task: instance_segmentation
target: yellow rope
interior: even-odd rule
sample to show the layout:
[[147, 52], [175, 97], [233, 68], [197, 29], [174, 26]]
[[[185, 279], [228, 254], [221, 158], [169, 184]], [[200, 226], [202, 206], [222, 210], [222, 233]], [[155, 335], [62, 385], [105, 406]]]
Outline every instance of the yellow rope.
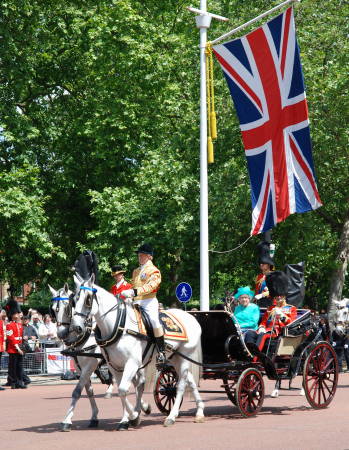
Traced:
[[206, 53], [206, 78], [207, 100], [207, 107], [208, 129], [207, 147], [208, 155], [208, 163], [214, 163], [214, 157], [213, 140], [217, 138], [216, 119], [214, 100], [213, 72], [213, 65], [212, 48], [210, 43], [208, 42], [206, 46], [205, 55]]

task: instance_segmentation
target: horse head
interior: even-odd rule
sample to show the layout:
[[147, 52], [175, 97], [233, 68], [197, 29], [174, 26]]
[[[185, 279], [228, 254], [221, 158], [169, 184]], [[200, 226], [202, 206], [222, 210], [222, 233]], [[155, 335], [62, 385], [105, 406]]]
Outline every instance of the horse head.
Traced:
[[52, 317], [57, 323], [57, 335], [60, 339], [64, 340], [67, 336], [69, 332], [69, 328], [72, 316], [72, 291], [70, 291], [67, 283], [65, 283], [62, 289], [56, 290], [49, 285], [48, 286], [52, 295], [50, 309], [50, 313]]
[[92, 318], [96, 313], [98, 309], [98, 305], [96, 301], [96, 295], [97, 289], [94, 284], [95, 278], [94, 274], [92, 274], [91, 278], [86, 281], [82, 280], [81, 278], [74, 275], [74, 280], [76, 288], [75, 292], [76, 292], [74, 299], [74, 311], [69, 331], [73, 334], [80, 335], [85, 332], [87, 327], [91, 322]]
[[348, 307], [349, 303], [349, 299], [345, 298], [341, 299], [343, 300], [338, 301], [334, 301], [336, 308], [335, 323], [335, 327], [336, 331], [339, 336], [343, 336], [347, 334], [347, 329], [349, 326], [349, 311]]

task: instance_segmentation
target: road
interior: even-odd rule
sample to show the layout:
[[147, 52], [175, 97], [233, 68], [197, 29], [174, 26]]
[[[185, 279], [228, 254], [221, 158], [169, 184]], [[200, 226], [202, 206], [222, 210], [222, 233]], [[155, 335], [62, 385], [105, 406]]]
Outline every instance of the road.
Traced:
[[[104, 386], [98, 383], [93, 384], [99, 408], [100, 429], [92, 430], [87, 428], [90, 411], [88, 399], [84, 396], [79, 402], [73, 421], [73, 430], [68, 433], [59, 432], [60, 423], [68, 406], [73, 386], [69, 384], [33, 384], [26, 390], [12, 390], [8, 388], [0, 393], [1, 408], [0, 441], [2, 449], [48, 450], [137, 449], [165, 450], [220, 449], [254, 450], [276, 448], [280, 450], [319, 450], [324, 449], [349, 450], [349, 373], [339, 375], [339, 383], [336, 395], [330, 406], [323, 410], [314, 410], [309, 407], [305, 397], [299, 396], [299, 390], [281, 390], [279, 398], [274, 399], [267, 395], [261, 413], [254, 418], [246, 419], [241, 417], [236, 407], [229, 401], [224, 393], [202, 394], [205, 401], [206, 420], [204, 424], [193, 423], [194, 405], [193, 400], [188, 396], [184, 401], [181, 409], [182, 413], [174, 426], [168, 428], [162, 427], [164, 417], [157, 411], [151, 393], [145, 394], [146, 400], [151, 402], [154, 412], [149, 416], [144, 416], [139, 428], [123, 432], [115, 432], [115, 426], [121, 415], [121, 405], [117, 395], [108, 400], [103, 398]], [[220, 381], [202, 381], [201, 390], [219, 390]], [[266, 380], [266, 393], [271, 394], [273, 383]], [[295, 381], [295, 387], [300, 386], [300, 378]]]

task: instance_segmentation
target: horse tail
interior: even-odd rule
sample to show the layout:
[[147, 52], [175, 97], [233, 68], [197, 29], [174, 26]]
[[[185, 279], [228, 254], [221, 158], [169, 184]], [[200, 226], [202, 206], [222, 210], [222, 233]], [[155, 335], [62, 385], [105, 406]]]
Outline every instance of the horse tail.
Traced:
[[200, 365], [192, 363], [190, 365], [190, 371], [194, 377], [194, 381], [198, 387], [200, 383], [200, 379], [202, 378], [202, 351], [201, 340], [199, 340], [198, 345], [197, 345], [192, 353], [191, 358], [195, 361], [199, 363]]
[[155, 382], [157, 374], [156, 363], [156, 358], [152, 357], [150, 362], [147, 365], [144, 370], [145, 370], [145, 392], [150, 391], [152, 392], [154, 389]]

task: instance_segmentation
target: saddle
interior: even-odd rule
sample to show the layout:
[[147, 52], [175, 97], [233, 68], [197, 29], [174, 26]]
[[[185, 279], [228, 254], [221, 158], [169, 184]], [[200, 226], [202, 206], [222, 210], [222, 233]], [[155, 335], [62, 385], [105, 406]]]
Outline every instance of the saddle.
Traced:
[[[188, 341], [188, 337], [185, 328], [176, 316], [169, 312], [164, 310], [160, 310], [159, 315], [160, 321], [164, 330], [164, 338], [170, 340], [184, 341]], [[138, 305], [133, 305], [138, 325], [139, 333], [146, 335], [154, 339], [153, 329], [148, 315], [144, 309]]]

